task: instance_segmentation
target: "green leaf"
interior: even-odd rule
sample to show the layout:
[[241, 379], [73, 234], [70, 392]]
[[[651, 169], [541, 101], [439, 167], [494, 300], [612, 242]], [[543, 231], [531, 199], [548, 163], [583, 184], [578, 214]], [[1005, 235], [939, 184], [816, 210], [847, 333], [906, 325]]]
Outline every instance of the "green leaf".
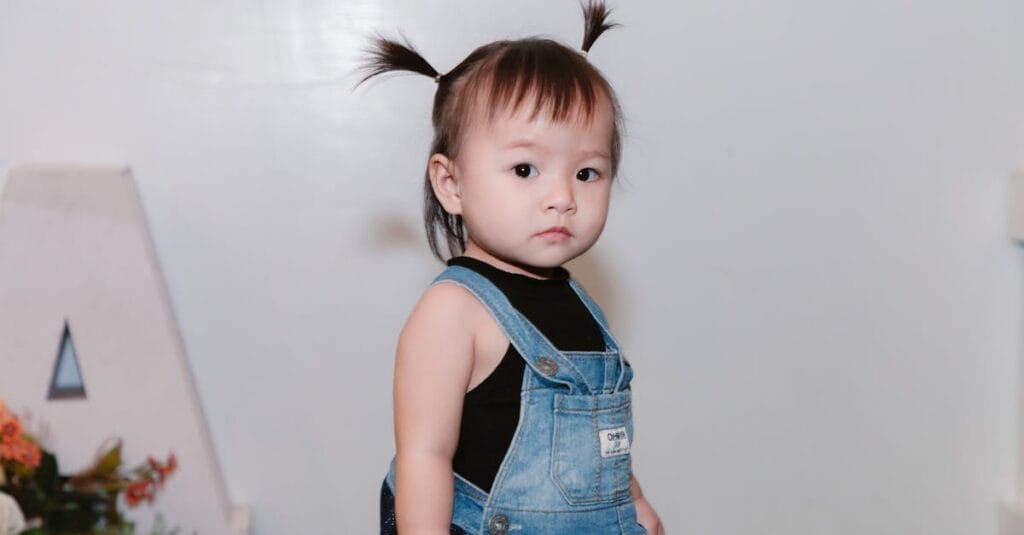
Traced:
[[59, 473], [56, 458], [51, 452], [45, 450], [41, 450], [42, 455], [40, 464], [37, 468], [34, 477], [35, 483], [47, 496], [54, 497], [59, 493], [60, 487]]
[[101, 457], [97, 462], [94, 469], [94, 474], [101, 476], [108, 476], [114, 474], [120, 466], [122, 461], [121, 456], [121, 442], [119, 439], [114, 446]]

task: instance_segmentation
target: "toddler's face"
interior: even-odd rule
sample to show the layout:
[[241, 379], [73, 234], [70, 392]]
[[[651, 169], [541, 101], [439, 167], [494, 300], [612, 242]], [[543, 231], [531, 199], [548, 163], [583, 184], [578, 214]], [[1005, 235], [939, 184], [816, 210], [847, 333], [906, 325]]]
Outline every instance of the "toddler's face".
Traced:
[[[453, 169], [459, 183], [460, 207], [467, 233], [466, 255], [477, 257], [507, 271], [547, 278], [552, 269], [584, 253], [596, 242], [605, 224], [612, 180], [610, 152], [613, 118], [609, 102], [601, 97], [589, 124], [570, 116], [566, 122], [553, 122], [544, 109], [530, 122], [530, 106], [523, 106], [515, 113], [498, 114], [491, 125], [482, 119], [469, 129]], [[565, 232], [547, 232], [554, 227], [562, 227]]]

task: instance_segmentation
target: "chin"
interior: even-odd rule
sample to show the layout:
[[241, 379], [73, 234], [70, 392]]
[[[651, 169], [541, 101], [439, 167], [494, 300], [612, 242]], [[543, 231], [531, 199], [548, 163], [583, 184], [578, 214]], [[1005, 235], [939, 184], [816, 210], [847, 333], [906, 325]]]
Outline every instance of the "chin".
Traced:
[[550, 269], [562, 266], [565, 263], [585, 253], [587, 249], [581, 250], [577, 247], [571, 248], [550, 248], [546, 250], [523, 250], [515, 251], [512, 247], [505, 251], [497, 250], [491, 250], [491, 254], [497, 259], [524, 269]]
[[575, 258], [583, 254], [583, 252], [577, 252], [570, 254], [563, 252], [562, 254], [552, 255], [545, 255], [534, 260], [536, 261], [529, 264], [531, 265], [540, 268], [548, 269], [558, 267]]
[[550, 256], [533, 256], [529, 257], [519, 256], [498, 257], [503, 261], [516, 266], [522, 269], [549, 269], [561, 266], [562, 262], [559, 258], [554, 258]]

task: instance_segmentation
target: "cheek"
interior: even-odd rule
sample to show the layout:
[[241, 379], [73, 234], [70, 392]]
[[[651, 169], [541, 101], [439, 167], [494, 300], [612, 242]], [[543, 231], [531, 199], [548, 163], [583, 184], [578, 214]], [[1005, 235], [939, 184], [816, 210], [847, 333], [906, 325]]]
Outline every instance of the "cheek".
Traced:
[[601, 187], [593, 189], [584, 193], [587, 204], [591, 207], [591, 211], [598, 214], [607, 212], [610, 200], [610, 187], [605, 185]]
[[603, 192], [593, 192], [589, 194], [586, 200], [586, 215], [583, 219], [586, 221], [585, 225], [593, 232], [600, 232], [604, 227], [608, 213], [610, 199], [607, 190]]
[[496, 236], [506, 233], [515, 226], [514, 222], [521, 219], [515, 216], [522, 213], [522, 208], [514, 203], [500, 193], [476, 190], [472, 190], [463, 195], [462, 212], [462, 218], [469, 232], [477, 236]]

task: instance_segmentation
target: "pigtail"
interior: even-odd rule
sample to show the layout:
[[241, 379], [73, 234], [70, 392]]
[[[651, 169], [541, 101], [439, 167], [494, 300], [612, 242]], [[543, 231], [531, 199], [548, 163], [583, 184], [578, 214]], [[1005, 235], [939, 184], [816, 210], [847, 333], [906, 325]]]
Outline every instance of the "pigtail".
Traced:
[[588, 0], [587, 4], [582, 6], [585, 20], [585, 32], [581, 49], [584, 53], [588, 52], [598, 37], [605, 31], [622, 25], [615, 23], [609, 23], [606, 20], [611, 11], [601, 0]]
[[439, 82], [442, 75], [424, 59], [420, 53], [414, 49], [406, 37], [402, 34], [404, 45], [395, 40], [386, 38], [378, 34], [372, 41], [370, 48], [364, 50], [366, 56], [359, 70], [369, 73], [354, 86], [357, 87], [364, 82], [373, 77], [387, 72], [400, 71], [406, 71], [426, 75]]
[[[606, 31], [621, 25], [607, 20], [611, 10], [606, 7], [605, 0], [578, 0], [583, 10], [585, 26], [582, 50], [567, 46], [550, 39], [534, 37], [525, 39], [496, 41], [477, 48], [446, 74], [440, 74], [401, 34], [401, 40], [372, 35], [354, 69], [366, 74], [352, 89], [376, 76], [390, 72], [405, 71], [429, 76], [439, 84], [434, 94], [432, 116], [434, 135], [429, 154], [443, 154], [458, 161], [467, 133], [479, 114], [494, 116], [494, 110], [516, 110], [528, 95], [535, 97], [533, 115], [548, 109], [552, 121], [570, 121], [580, 113], [590, 121], [603, 98], [610, 102], [614, 124], [610, 142], [611, 178], [616, 176], [621, 156], [621, 112], [615, 92], [601, 73], [584, 58], [597, 38]], [[449, 256], [465, 254], [469, 234], [461, 215], [447, 213], [434, 193], [428, 169], [423, 182], [424, 224], [431, 252], [443, 264]]]

